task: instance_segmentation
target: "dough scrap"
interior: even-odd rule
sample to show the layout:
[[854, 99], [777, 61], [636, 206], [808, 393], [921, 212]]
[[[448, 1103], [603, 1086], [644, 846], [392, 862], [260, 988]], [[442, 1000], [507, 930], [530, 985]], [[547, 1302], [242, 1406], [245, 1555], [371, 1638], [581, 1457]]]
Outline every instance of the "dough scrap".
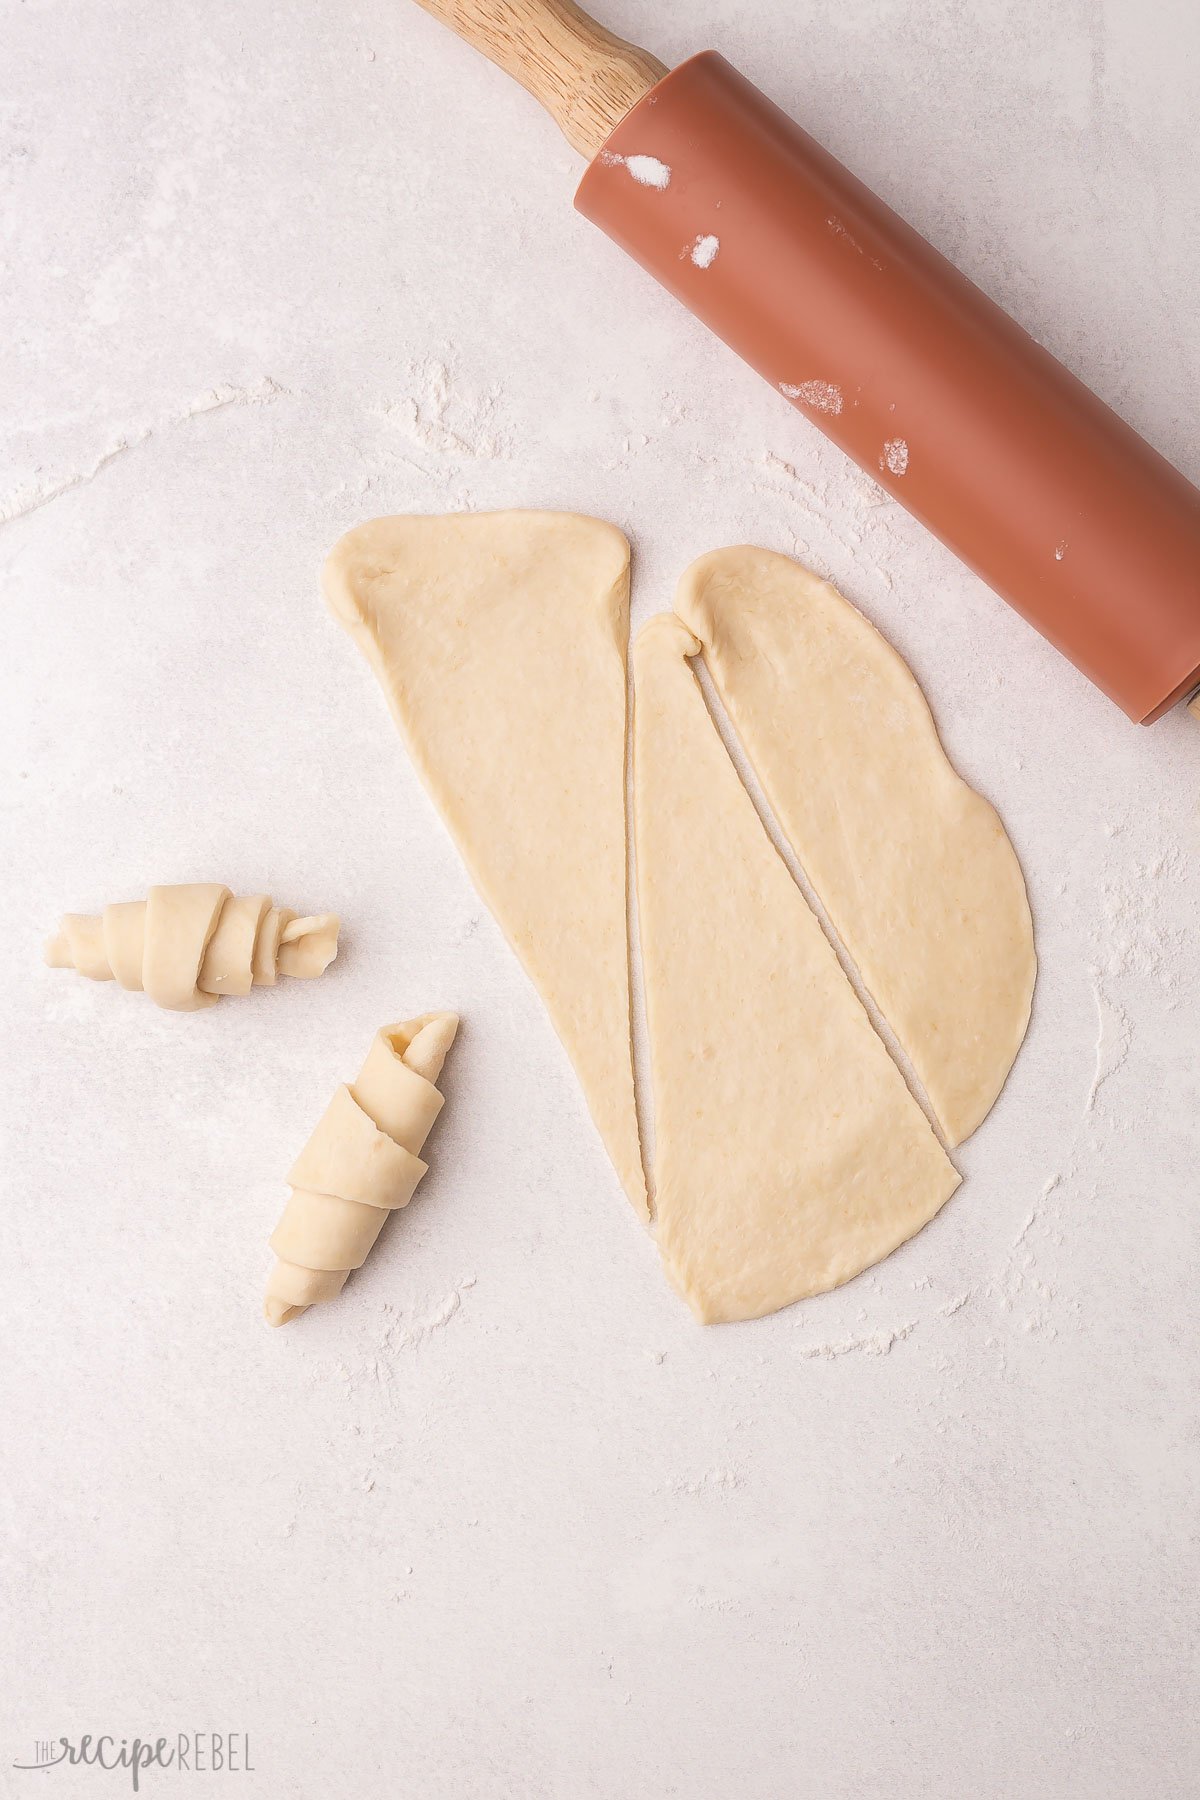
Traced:
[[354, 529], [335, 546], [323, 572], [327, 600], [375, 669], [414, 764], [438, 807], [478, 888], [535, 984], [579, 1076], [589, 1107], [628, 1195], [643, 1217], [647, 1211], [634, 1098], [631, 1046], [625, 833], [626, 687], [629, 549], [622, 534], [609, 524], [565, 513], [511, 512], [377, 519]]
[[675, 609], [703, 646], [706, 663], [774, 813], [869, 991], [908, 1057], [952, 1146], [979, 1126], [1004, 1084], [1027, 1028], [1036, 969], [1031, 917], [1021, 868], [996, 811], [958, 776], [942, 749], [927, 703], [909, 668], [871, 624], [831, 586], [782, 555], [741, 546], [704, 555], [684, 573]]
[[110, 904], [100, 916], [64, 914], [57, 934], [44, 947], [49, 966], [73, 968], [94, 981], [114, 979], [127, 990], [144, 991], [162, 1008], [192, 1012], [212, 1005], [223, 995], [246, 995], [253, 985], [274, 985], [278, 974], [304, 978], [318, 977], [336, 956], [339, 920], [333, 913], [301, 917], [290, 909], [275, 907], [267, 895], [236, 897], [221, 884], [194, 883], [150, 888], [146, 901]]
[[282, 1325], [313, 1304], [336, 1297], [351, 1271], [365, 1262], [390, 1211], [405, 1207], [428, 1167], [418, 1156], [444, 1102], [436, 1084], [460, 1022], [453, 1013], [433, 1013], [379, 1029], [354, 1084], [340, 1086], [288, 1175], [292, 1193], [270, 1243], [278, 1258], [267, 1284], [264, 1312], [270, 1325]]
[[703, 1323], [752, 1318], [847, 1281], [921, 1229], [960, 1182], [855, 995], [811, 910], [770, 842], [711, 720], [690, 661], [702, 647], [676, 616], [663, 614], [649, 622], [635, 641], [634, 777], [638, 894], [656, 1124], [655, 1182], [658, 1243], [669, 1273]]

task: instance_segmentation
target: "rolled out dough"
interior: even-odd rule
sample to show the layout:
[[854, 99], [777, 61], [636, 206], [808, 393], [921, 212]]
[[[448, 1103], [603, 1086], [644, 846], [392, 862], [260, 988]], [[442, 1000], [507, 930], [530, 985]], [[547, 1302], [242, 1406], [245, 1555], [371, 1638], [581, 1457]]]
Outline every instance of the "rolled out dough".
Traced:
[[626, 696], [629, 549], [624, 536], [611, 525], [565, 513], [508, 513], [377, 519], [350, 532], [332, 551], [323, 574], [327, 599], [373, 666], [412, 757], [483, 896], [536, 985], [579, 1076], [591, 1112], [630, 1198], [643, 1217], [647, 1210], [634, 1099], [630, 1022], [625, 830]]
[[870, 623], [832, 587], [782, 555], [741, 546], [714, 552], [696, 561], [682, 577], [675, 610], [703, 645], [706, 664], [777, 818], [866, 985], [907, 1055], [951, 1144], [959, 1143], [978, 1127], [1000, 1092], [1027, 1029], [1036, 968], [1030, 913], [1021, 868], [994, 808], [960, 778], [944, 754], [925, 698], [907, 666]]
[[865, 1013], [807, 903], [774, 850], [717, 733], [689, 661], [701, 646], [677, 617], [652, 619], [635, 642], [634, 784], [639, 909], [656, 1126], [655, 1181], [658, 1242], [668, 1270], [702, 1322], [753, 1318], [849, 1280], [922, 1228], [960, 1181]]

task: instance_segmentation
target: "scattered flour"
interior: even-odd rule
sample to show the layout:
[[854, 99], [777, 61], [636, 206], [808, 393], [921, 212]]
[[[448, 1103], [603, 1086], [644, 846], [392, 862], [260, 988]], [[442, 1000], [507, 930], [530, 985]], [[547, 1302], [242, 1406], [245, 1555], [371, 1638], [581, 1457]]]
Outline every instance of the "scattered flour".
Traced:
[[707, 234], [696, 238], [688, 253], [693, 264], [704, 271], [710, 268], [715, 260], [720, 248], [720, 241], [715, 235]]
[[486, 461], [505, 460], [509, 454], [509, 441], [497, 422], [500, 391], [494, 386], [479, 394], [454, 381], [448, 363], [437, 358], [414, 361], [407, 370], [410, 392], [397, 399], [382, 399], [374, 409], [379, 416], [401, 424], [414, 446], [439, 456]]
[[798, 384], [780, 383], [780, 390], [788, 399], [801, 402], [822, 413], [836, 416], [842, 412], [844, 403], [841, 388], [835, 384], [821, 380], [808, 380]]
[[873, 1334], [799, 1347], [797, 1354], [805, 1360], [833, 1360], [858, 1352], [870, 1356], [887, 1356], [895, 1345], [909, 1337], [917, 1327], [918, 1321], [914, 1319], [896, 1327], [882, 1330]]
[[602, 152], [601, 161], [607, 166], [624, 166], [632, 178], [640, 185], [659, 190], [665, 190], [670, 184], [672, 171], [669, 166], [653, 156], [639, 154], [623, 156], [613, 152]]
[[1132, 1046], [1132, 1028], [1127, 1012], [1104, 989], [1099, 970], [1092, 969], [1093, 989], [1098, 1018], [1095, 1068], [1084, 1108], [1085, 1115], [1093, 1110], [1098, 1095], [1105, 1084], [1126, 1062]]
[[909, 447], [905, 439], [898, 437], [887, 441], [884, 445], [879, 464], [880, 468], [889, 472], [894, 476], [901, 477], [906, 473], [909, 465]]
[[265, 376], [245, 388], [222, 384], [206, 391], [185, 406], [153, 422], [121, 434], [88, 466], [51, 481], [30, 484], [0, 499], [0, 527], [32, 514], [71, 491], [88, 485], [122, 455], [143, 445], [162, 433], [202, 416], [228, 407], [265, 404], [286, 391], [269, 376]]
[[[847, 247], [860, 256], [867, 256], [864, 248], [848, 229], [843, 220], [834, 214], [827, 218], [826, 224], [832, 235], [845, 243]], [[884, 265], [878, 256], [870, 256], [867, 260], [877, 269], [883, 271]]]
[[676, 1494], [700, 1497], [711, 1494], [720, 1495], [727, 1494], [743, 1486], [743, 1478], [737, 1470], [726, 1467], [718, 1467], [706, 1471], [695, 1479], [676, 1478], [668, 1484], [669, 1491]]
[[850, 232], [842, 220], [837, 215], [830, 215], [827, 219], [826, 223], [832, 235], [841, 239], [851, 248], [862, 255], [862, 247]]
[[464, 1294], [476, 1285], [476, 1277], [470, 1276], [465, 1278], [425, 1315], [402, 1327], [399, 1319], [393, 1316], [385, 1326], [380, 1342], [380, 1349], [386, 1353], [420, 1346], [446, 1326], [460, 1311]]

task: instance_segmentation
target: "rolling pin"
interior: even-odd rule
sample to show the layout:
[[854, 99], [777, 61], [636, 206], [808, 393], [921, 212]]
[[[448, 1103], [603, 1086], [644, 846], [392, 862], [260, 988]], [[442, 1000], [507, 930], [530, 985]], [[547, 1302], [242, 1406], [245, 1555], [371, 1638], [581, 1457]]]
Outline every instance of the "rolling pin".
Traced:
[[652, 56], [605, 31], [567, 0], [418, 0], [534, 94], [588, 162], [574, 204], [763, 376], [1137, 722], [1150, 723], [1200, 686], [1200, 492], [918, 234], [719, 55], [703, 51], [670, 72]]

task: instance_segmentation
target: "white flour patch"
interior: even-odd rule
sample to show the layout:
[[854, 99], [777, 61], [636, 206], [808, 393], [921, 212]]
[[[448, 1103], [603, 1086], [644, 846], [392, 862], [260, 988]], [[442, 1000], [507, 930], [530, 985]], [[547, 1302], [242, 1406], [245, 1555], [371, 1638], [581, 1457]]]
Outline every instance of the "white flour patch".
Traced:
[[895, 438], [885, 442], [879, 464], [880, 468], [889, 472], [894, 476], [901, 477], [907, 472], [909, 461], [909, 446], [904, 438]]
[[287, 392], [269, 376], [264, 376], [245, 388], [224, 384], [209, 389], [178, 410], [139, 428], [127, 430], [98, 455], [89, 465], [48, 482], [30, 484], [6, 496], [0, 496], [0, 527], [37, 511], [75, 489], [87, 486], [123, 454], [136, 449], [163, 433], [210, 413], [229, 407], [264, 405]]
[[835, 384], [820, 380], [809, 380], [798, 384], [780, 383], [780, 390], [787, 398], [799, 401], [825, 414], [836, 416], [842, 412], [844, 403], [841, 389]]
[[602, 152], [601, 161], [607, 166], [624, 166], [633, 179], [640, 185], [663, 191], [669, 186], [672, 172], [670, 167], [657, 158], [642, 154], [623, 156], [614, 152]]
[[712, 1494], [720, 1495], [727, 1494], [743, 1486], [743, 1477], [737, 1470], [730, 1468], [715, 1468], [706, 1471], [694, 1480], [679, 1478], [671, 1480], [667, 1485], [668, 1492], [695, 1497], [705, 1497]]
[[1098, 1018], [1094, 1073], [1084, 1107], [1085, 1115], [1094, 1109], [1098, 1095], [1104, 1086], [1126, 1063], [1132, 1047], [1133, 1029], [1126, 1011], [1105, 992], [1098, 971], [1092, 970], [1093, 988]]
[[1067, 540], [1063, 539], [1055, 546], [1054, 556], [1056, 561], [1062, 561], [1068, 548]]
[[476, 1277], [472, 1275], [465, 1278], [423, 1317], [415, 1319], [403, 1328], [395, 1316], [386, 1324], [380, 1342], [381, 1349], [385, 1352], [418, 1347], [447, 1326], [460, 1311], [464, 1294], [476, 1286]]
[[720, 241], [715, 235], [707, 234], [696, 237], [688, 253], [693, 264], [703, 270], [707, 270], [715, 260], [720, 248]]
[[482, 392], [471, 391], [453, 375], [447, 362], [434, 357], [410, 363], [407, 369], [409, 392], [397, 398], [383, 396], [371, 410], [378, 416], [401, 428], [411, 443], [427, 453], [451, 458], [497, 461], [508, 457], [511, 446], [497, 419], [502, 392], [495, 385]]
[[801, 1346], [795, 1353], [804, 1360], [833, 1360], [856, 1353], [878, 1357], [888, 1355], [896, 1344], [908, 1338], [917, 1327], [918, 1320], [912, 1320], [890, 1329], [886, 1328], [874, 1334]]

